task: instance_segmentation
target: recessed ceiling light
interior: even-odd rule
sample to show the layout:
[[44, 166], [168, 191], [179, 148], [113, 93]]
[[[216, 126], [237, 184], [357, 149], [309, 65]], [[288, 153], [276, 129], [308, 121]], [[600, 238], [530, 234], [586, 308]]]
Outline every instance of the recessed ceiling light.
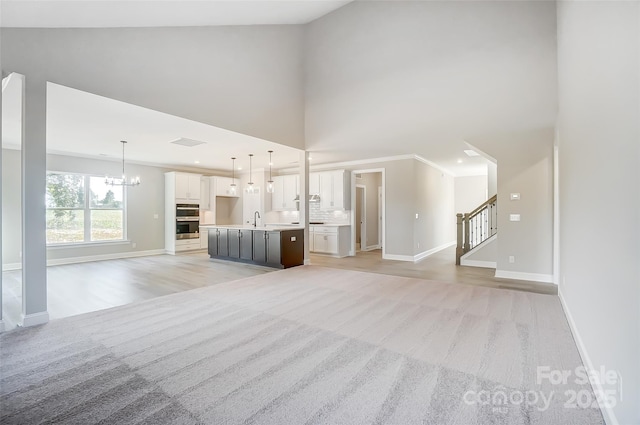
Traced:
[[196, 160], [193, 162], [196, 164], [200, 164], [200, 161]]
[[459, 164], [463, 162], [463, 160], [462, 159], [458, 159], [457, 162]]
[[237, 167], [238, 170], [242, 170], [242, 167], [240, 166]]
[[313, 159], [310, 155], [308, 158], [309, 162], [310, 161]]
[[476, 151], [468, 149], [469, 150], [464, 150], [465, 154], [469, 156], [470, 157], [474, 157], [479, 156], [479, 152], [478, 154]]

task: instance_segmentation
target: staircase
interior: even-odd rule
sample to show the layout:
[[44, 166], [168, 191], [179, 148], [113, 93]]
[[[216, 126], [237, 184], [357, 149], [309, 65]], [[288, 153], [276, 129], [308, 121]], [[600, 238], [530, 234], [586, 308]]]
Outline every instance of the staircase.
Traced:
[[469, 213], [457, 213], [457, 236], [456, 265], [460, 265], [460, 260], [462, 256], [487, 240], [497, 233], [497, 195], [495, 195]]

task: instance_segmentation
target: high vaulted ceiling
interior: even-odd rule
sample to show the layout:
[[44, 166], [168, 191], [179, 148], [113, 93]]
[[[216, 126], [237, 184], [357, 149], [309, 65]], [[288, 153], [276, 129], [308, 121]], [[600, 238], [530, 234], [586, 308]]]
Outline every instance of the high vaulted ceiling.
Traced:
[[180, 26], [306, 24], [350, 2], [343, 0], [300, 0], [290, 1], [262, 0], [244, 1], [240, 0], [214, 1], [209, 0], [189, 1], [91, 0], [62, 1], [56, 0], [27, 1], [23, 0], [1, 0], [0, 5], [1, 9], [0, 26], [7, 27], [67, 28], [141, 27]]

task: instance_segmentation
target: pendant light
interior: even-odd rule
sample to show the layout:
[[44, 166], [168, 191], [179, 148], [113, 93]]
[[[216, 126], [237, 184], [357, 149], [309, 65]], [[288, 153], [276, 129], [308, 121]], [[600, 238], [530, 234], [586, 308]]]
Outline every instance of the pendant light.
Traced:
[[268, 154], [269, 152], [269, 179], [267, 183], [267, 192], [269, 193], [273, 193], [274, 191], [274, 182], [272, 179], [272, 155], [273, 151], [269, 149]]
[[230, 185], [230, 193], [231, 195], [235, 195], [236, 193], [235, 174], [235, 162], [236, 158], [234, 157], [232, 157], [232, 181]]
[[111, 186], [136, 186], [140, 184], [140, 176], [132, 177], [128, 182], [125, 172], [125, 156], [124, 152], [127, 141], [121, 141], [122, 145], [122, 178], [105, 177], [105, 184]]
[[249, 154], [250, 167], [250, 171], [249, 182], [246, 184], [248, 185], [246, 191], [246, 192], [251, 194], [254, 193], [255, 187], [254, 189], [254, 184], [252, 180], [252, 160], [253, 154]]

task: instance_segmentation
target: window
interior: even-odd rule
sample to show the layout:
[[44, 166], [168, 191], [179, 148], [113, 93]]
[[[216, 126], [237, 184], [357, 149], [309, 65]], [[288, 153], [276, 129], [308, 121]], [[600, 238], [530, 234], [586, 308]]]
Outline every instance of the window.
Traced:
[[106, 186], [103, 177], [75, 174], [47, 173], [47, 181], [46, 200], [47, 244], [72, 243], [124, 240], [125, 236], [124, 225], [124, 188], [119, 186]]

